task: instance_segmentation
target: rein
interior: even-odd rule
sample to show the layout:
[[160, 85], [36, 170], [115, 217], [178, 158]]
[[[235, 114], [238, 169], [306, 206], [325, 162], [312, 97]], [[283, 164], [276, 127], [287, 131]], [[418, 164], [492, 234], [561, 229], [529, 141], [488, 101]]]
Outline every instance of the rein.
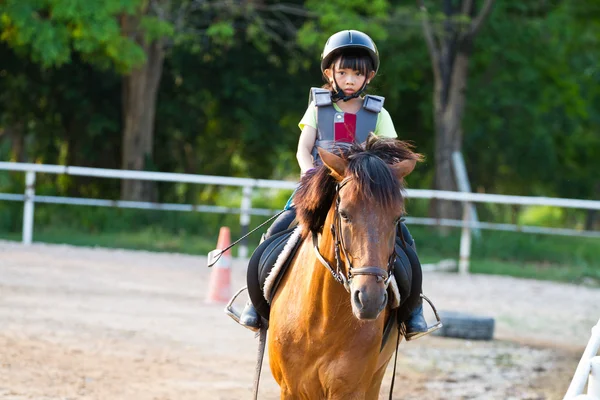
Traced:
[[[318, 245], [318, 236], [316, 232], [312, 231], [313, 246], [317, 257], [322, 264], [327, 268], [335, 280], [344, 286], [347, 292], [350, 293], [350, 284], [354, 276], [363, 275], [370, 275], [375, 277], [378, 283], [383, 280], [387, 290], [393, 273], [393, 269], [396, 258], [396, 253], [394, 248], [388, 259], [387, 272], [378, 267], [373, 266], [354, 268], [348, 253], [341, 230], [341, 219], [339, 210], [340, 200], [340, 191], [353, 177], [347, 177], [336, 185], [335, 206], [335, 211], [334, 220], [331, 226], [331, 231], [334, 241], [336, 268], [335, 270], [328, 261], [321, 255]], [[342, 252], [348, 265], [346, 274], [343, 270], [343, 263], [341, 257]]]

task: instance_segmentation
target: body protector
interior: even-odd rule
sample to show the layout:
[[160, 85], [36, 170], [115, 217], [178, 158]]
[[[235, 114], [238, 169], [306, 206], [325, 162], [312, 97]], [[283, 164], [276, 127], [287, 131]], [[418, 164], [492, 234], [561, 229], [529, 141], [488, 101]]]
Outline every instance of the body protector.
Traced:
[[314, 101], [317, 111], [317, 137], [312, 152], [313, 159], [315, 163], [320, 162], [317, 147], [321, 147], [330, 152], [336, 143], [352, 143], [355, 141], [359, 143], [365, 142], [370, 132], [374, 132], [376, 127], [379, 113], [383, 107], [384, 101], [384, 97], [372, 95], [366, 95], [363, 101], [363, 105], [359, 111], [355, 114], [342, 112], [335, 109], [331, 97], [331, 93], [328, 89], [315, 88], [311, 88], [309, 102]]

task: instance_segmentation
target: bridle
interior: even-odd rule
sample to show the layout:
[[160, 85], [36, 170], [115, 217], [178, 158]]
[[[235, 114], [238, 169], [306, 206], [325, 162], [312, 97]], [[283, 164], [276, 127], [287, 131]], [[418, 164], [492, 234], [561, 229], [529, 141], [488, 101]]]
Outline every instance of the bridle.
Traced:
[[[343, 235], [341, 233], [341, 218], [339, 210], [340, 200], [340, 190], [353, 178], [351, 176], [344, 179], [336, 185], [334, 222], [331, 225], [331, 231], [334, 241], [334, 249], [336, 265], [335, 270], [327, 260], [321, 254], [318, 247], [318, 236], [316, 232], [312, 230], [312, 235], [313, 245], [318, 259], [329, 271], [335, 280], [343, 285], [350, 294], [350, 286], [354, 276], [365, 275], [370, 275], [375, 277], [378, 282], [384, 281], [386, 290], [393, 275], [393, 269], [396, 258], [395, 248], [388, 258], [387, 271], [375, 266], [371, 266], [356, 268], [353, 267], [351, 259], [348, 254]], [[343, 263], [340, 256], [342, 252], [347, 264], [347, 273], [342, 270]]]

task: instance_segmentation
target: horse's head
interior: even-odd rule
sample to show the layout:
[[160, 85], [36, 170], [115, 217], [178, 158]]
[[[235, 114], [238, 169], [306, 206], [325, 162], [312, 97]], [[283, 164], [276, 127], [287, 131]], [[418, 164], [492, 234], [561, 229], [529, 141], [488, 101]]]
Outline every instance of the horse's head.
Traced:
[[[395, 259], [395, 241], [397, 225], [404, 212], [404, 202], [401, 190], [403, 178], [413, 170], [421, 155], [412, 152], [407, 144], [398, 140], [370, 138], [364, 146], [355, 145], [336, 154], [319, 149], [319, 153], [324, 165], [316, 174], [320, 174], [321, 178], [316, 176], [309, 182], [304, 181], [299, 192], [300, 200], [298, 215], [302, 225], [309, 224], [308, 229], [315, 231], [316, 225], [322, 224], [324, 234], [330, 233], [333, 237], [335, 256], [339, 277], [350, 293], [353, 312], [358, 319], [375, 319], [387, 305], [387, 288]], [[307, 186], [317, 183], [324, 196], [329, 198], [328, 210], [324, 220], [320, 220], [306, 210]]]

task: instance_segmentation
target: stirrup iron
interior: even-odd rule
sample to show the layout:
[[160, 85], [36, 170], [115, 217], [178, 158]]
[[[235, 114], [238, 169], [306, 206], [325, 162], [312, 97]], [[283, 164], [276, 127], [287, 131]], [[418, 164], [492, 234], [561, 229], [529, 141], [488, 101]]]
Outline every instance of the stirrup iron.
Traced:
[[414, 340], [440, 329], [443, 325], [440, 317], [434, 305], [428, 297], [421, 293], [420, 295], [422, 299], [426, 300], [432, 309], [437, 320], [437, 322], [430, 326], [428, 326], [427, 330], [423, 332], [417, 332], [410, 335], [405, 335], [406, 341]]
[[243, 291], [247, 290], [247, 287], [243, 287], [235, 293], [229, 302], [226, 306], [224, 310], [224, 312], [236, 322], [240, 325], [240, 319], [242, 311], [241, 311], [233, 306], [233, 304], [237, 298]]

